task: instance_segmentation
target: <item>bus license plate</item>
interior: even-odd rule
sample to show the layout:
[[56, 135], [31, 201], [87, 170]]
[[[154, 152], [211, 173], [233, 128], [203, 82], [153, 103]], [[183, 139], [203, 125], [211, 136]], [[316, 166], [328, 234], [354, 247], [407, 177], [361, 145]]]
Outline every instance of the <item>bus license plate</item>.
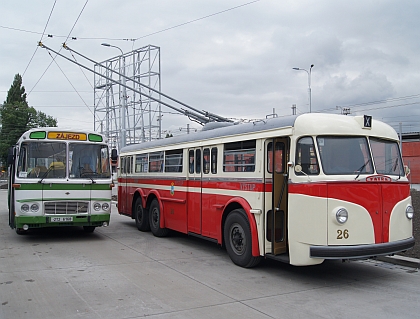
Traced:
[[50, 217], [50, 222], [71, 222], [73, 221], [73, 217]]

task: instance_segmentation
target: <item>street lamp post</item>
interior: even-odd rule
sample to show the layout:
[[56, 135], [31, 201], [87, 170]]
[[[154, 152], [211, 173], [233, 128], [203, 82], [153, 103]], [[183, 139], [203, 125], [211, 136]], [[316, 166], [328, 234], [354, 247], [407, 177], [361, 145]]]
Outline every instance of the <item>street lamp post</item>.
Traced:
[[308, 75], [308, 84], [309, 100], [309, 104], [310, 114], [311, 112], [311, 71], [314, 66], [314, 64], [312, 64], [309, 69], [309, 71], [305, 69], [299, 68], [293, 68], [293, 70], [300, 70], [305, 71]]
[[[120, 106], [121, 104], [120, 111], [120, 149], [126, 145], [126, 122], [125, 118], [126, 110], [126, 92], [125, 81], [126, 83], [125, 76], [125, 60], [123, 56], [123, 52], [122, 49], [117, 46], [112, 45], [107, 43], [102, 43], [101, 45], [108, 47], [112, 47], [117, 49], [121, 51], [121, 55], [119, 59], [120, 79], [120, 83], [122, 83], [122, 86], [120, 86]], [[121, 65], [121, 59], [123, 63]]]

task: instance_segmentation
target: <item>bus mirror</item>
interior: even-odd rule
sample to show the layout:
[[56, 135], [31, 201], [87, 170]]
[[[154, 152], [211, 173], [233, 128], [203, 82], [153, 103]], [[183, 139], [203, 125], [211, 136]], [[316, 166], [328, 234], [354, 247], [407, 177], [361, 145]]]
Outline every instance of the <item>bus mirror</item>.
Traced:
[[111, 152], [111, 161], [114, 163], [116, 163], [118, 159], [118, 154], [116, 149], [112, 149]]
[[404, 165], [404, 171], [407, 177], [410, 173], [410, 168], [406, 165]]
[[302, 172], [302, 166], [300, 165], [296, 165], [295, 168], [295, 172], [300, 173]]
[[10, 147], [8, 152], [7, 163], [8, 165], [12, 165], [14, 161], [14, 147]]

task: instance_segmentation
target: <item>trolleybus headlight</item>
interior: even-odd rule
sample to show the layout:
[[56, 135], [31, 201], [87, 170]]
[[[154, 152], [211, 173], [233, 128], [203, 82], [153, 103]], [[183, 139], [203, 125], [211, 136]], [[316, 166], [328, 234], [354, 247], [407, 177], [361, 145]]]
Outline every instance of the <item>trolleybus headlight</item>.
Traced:
[[348, 220], [348, 212], [345, 208], [341, 208], [337, 210], [336, 215], [336, 219], [338, 223], [343, 224]]
[[101, 208], [101, 204], [99, 203], [94, 203], [94, 206], [93, 207], [95, 211], [99, 211]]
[[102, 206], [102, 210], [107, 211], [109, 209], [110, 205], [107, 203], [103, 203]]
[[33, 203], [35, 204], [32, 204], [30, 208], [31, 212], [37, 212], [39, 209], [39, 205], [37, 203]]
[[407, 205], [406, 212], [406, 217], [411, 220], [412, 218], [413, 220], [414, 213], [414, 209], [410, 204], [408, 207]]
[[25, 213], [29, 212], [29, 205], [27, 204], [23, 204], [21, 207], [21, 211]]

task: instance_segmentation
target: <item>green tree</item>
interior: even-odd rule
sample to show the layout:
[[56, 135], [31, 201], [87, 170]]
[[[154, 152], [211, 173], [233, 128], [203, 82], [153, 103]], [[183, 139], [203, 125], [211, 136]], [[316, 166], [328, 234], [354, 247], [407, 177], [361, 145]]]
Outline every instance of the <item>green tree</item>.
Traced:
[[12, 85], [8, 92], [6, 100], [0, 108], [0, 118], [2, 126], [0, 132], [0, 157], [4, 164], [8, 154], [8, 149], [15, 144], [21, 135], [29, 129], [38, 127], [47, 126], [57, 127], [57, 120], [52, 117], [34, 109], [33, 107], [29, 107], [26, 98], [27, 97], [24, 86], [22, 86], [22, 77], [18, 74], [16, 74]]

